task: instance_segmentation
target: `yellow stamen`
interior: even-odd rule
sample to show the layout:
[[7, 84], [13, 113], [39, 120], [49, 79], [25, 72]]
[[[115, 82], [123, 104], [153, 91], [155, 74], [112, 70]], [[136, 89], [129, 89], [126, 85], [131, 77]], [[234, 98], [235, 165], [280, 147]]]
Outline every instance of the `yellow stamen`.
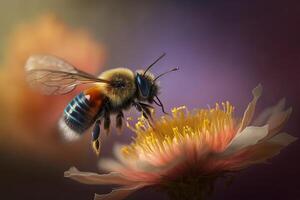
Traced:
[[135, 128], [128, 125], [136, 134], [134, 141], [130, 145], [123, 147], [122, 152], [124, 156], [135, 157], [142, 153], [145, 155], [160, 151], [164, 151], [173, 145], [181, 144], [187, 140], [189, 140], [201, 143], [206, 143], [210, 142], [212, 143], [207, 145], [215, 145], [213, 139], [216, 135], [227, 132], [234, 129], [234, 120], [232, 116], [234, 108], [228, 101], [220, 105], [216, 104], [214, 108], [196, 110], [191, 112], [184, 106], [172, 109], [172, 116], [164, 116], [159, 120], [154, 121], [153, 127], [149, 126], [148, 122], [145, 118], [141, 117], [135, 125]]

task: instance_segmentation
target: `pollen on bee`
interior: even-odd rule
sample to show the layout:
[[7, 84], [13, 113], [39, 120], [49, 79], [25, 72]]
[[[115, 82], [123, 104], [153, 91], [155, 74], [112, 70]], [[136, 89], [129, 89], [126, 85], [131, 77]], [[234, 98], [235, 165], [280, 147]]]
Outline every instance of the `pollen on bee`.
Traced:
[[100, 154], [100, 151], [101, 147], [100, 149], [101, 144], [100, 144], [99, 140], [96, 140], [92, 142], [92, 145], [93, 149], [97, 156], [101, 155]]

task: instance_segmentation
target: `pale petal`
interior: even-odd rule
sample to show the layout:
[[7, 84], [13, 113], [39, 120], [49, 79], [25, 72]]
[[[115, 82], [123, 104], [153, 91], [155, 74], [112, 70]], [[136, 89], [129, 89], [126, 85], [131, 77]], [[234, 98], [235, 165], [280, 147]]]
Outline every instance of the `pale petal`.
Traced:
[[286, 146], [293, 142], [294, 142], [298, 139], [297, 138], [286, 133], [281, 133], [273, 137], [269, 140], [268, 141], [272, 143], [281, 145], [282, 146]]
[[269, 126], [269, 133], [267, 138], [269, 138], [271, 137], [280, 131], [288, 120], [292, 112], [292, 108], [290, 108], [285, 111], [277, 113], [272, 115], [267, 122], [267, 123]]
[[280, 150], [285, 147], [283, 146], [278, 144], [267, 142], [263, 142], [265, 143], [260, 143], [256, 145], [240, 151], [226, 158], [225, 162], [227, 166], [225, 168], [229, 170], [240, 170], [251, 165], [262, 163], [264, 163], [269, 159], [275, 156], [280, 153]]
[[125, 146], [117, 143], [113, 147], [113, 153], [116, 158], [115, 160], [113, 159], [101, 159], [99, 162], [99, 167], [104, 170], [109, 171], [120, 171], [125, 168], [128, 169], [136, 169], [136, 159], [131, 158], [127, 157], [129, 158], [124, 157], [122, 153], [122, 148]]
[[245, 128], [240, 134], [236, 135], [234, 139], [232, 140], [230, 144], [227, 148], [225, 152], [222, 154], [226, 155], [234, 153], [241, 149], [249, 146], [254, 145], [260, 140], [267, 136], [268, 132], [268, 125], [266, 125], [262, 127], [258, 127], [250, 126]]
[[275, 106], [269, 107], [262, 111], [258, 116], [253, 122], [252, 125], [257, 126], [261, 126], [265, 124], [267, 124], [266, 123], [270, 117], [271, 116], [275, 114], [283, 111], [285, 106], [285, 100], [284, 98], [280, 100]]
[[135, 185], [127, 187], [123, 187], [118, 189], [112, 190], [113, 191], [107, 194], [103, 194], [101, 195], [95, 194], [94, 200], [121, 200], [125, 198], [132, 193], [144, 187], [147, 184], [139, 184]]
[[125, 167], [118, 161], [113, 159], [108, 159], [104, 158], [102, 159], [98, 162], [98, 166], [99, 168], [108, 172], [115, 171], [119, 172], [120, 171]]
[[266, 140], [270, 138], [280, 131], [289, 118], [292, 112], [292, 108], [290, 108], [286, 110], [284, 109], [285, 105], [285, 99], [281, 99], [275, 106], [265, 109], [257, 118], [252, 124], [255, 126], [261, 126], [265, 124], [268, 124], [269, 126], [269, 132], [268, 136], [263, 140]]
[[128, 158], [124, 157], [124, 155], [122, 153], [122, 148], [126, 145], [122, 145], [117, 143], [113, 146], [113, 153], [114, 155], [121, 164], [128, 167], [134, 167], [135, 163], [134, 165], [135, 160], [133, 159]]
[[263, 90], [261, 85], [260, 83], [257, 87], [252, 90], [253, 98], [251, 102], [248, 105], [245, 111], [239, 128], [237, 133], [239, 133], [247, 126], [248, 126], [252, 119], [254, 114], [257, 100], [258, 100], [262, 93], [262, 89]]
[[96, 173], [88, 172], [82, 172], [78, 170], [74, 167], [71, 167], [69, 170], [64, 173], [64, 177], [68, 177], [68, 178], [72, 179], [81, 183], [95, 185], [118, 184], [116, 185], [128, 185], [134, 183], [134, 182], [127, 179], [121, 174], [116, 172], [112, 172], [108, 174], [103, 174], [101, 175]]
[[228, 169], [233, 170], [239, 170], [253, 164], [263, 163], [267, 160], [271, 158], [280, 153], [280, 152], [284, 147], [297, 140], [298, 139], [286, 133], [280, 133], [269, 140], [265, 142], [260, 142], [256, 145], [248, 148], [248, 149], [238, 152], [232, 156], [228, 158], [226, 158], [226, 162]]

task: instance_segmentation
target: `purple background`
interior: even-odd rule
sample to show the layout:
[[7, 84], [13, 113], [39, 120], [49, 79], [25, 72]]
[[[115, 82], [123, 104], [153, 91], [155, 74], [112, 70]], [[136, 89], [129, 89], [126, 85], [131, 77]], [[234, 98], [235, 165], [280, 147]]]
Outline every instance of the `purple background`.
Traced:
[[[217, 101], [229, 100], [236, 107], [237, 115], [241, 114], [251, 98], [251, 91], [258, 83], [262, 83], [265, 91], [258, 105], [258, 110], [276, 103], [281, 97], [286, 97], [287, 104], [293, 106], [293, 114], [284, 130], [292, 135], [300, 137], [299, 128], [300, 57], [300, 2], [295, 0], [278, 1], [264, 0], [240, 1], [236, 0], [218, 1], [143, 1], [116, 1], [108, 3], [103, 1], [90, 1], [86, 3], [78, 1], [69, 1], [64, 5], [70, 9], [70, 15], [64, 15], [62, 6], [53, 7], [54, 11], [60, 13], [71, 23], [86, 26], [109, 47], [107, 68], [124, 66], [133, 69], [141, 68], [148, 65], [163, 52], [167, 53], [166, 58], [151, 70], [157, 74], [175, 66], [180, 66], [180, 71], [169, 75], [161, 80], [162, 92], [160, 96], [166, 107], [170, 109], [175, 106], [186, 105], [190, 108], [202, 107], [208, 104], [212, 105]], [[20, 157], [12, 153], [1, 155], [0, 190], [1, 199], [92, 199], [94, 192], [109, 192], [111, 187], [87, 186], [69, 180], [62, 177], [63, 171], [75, 163], [65, 163], [59, 170], [46, 160], [37, 160]], [[255, 166], [237, 174], [234, 182], [229, 188], [225, 188], [219, 184], [212, 199], [271, 199], [275, 200], [286, 199], [299, 199], [300, 193], [299, 187], [300, 169], [299, 155], [300, 145], [297, 141], [285, 149], [272, 160], [272, 164]], [[153, 190], [147, 189], [134, 194], [127, 199], [153, 199], [154, 197], [167, 198]], [[125, 142], [130, 140], [128, 130], [122, 137], [113, 136], [104, 147], [103, 155], [110, 155], [112, 142], [116, 140]], [[95, 165], [86, 164], [78, 167], [83, 170], [96, 170]], [[24, 9], [29, 9], [30, 5], [26, 5]]]

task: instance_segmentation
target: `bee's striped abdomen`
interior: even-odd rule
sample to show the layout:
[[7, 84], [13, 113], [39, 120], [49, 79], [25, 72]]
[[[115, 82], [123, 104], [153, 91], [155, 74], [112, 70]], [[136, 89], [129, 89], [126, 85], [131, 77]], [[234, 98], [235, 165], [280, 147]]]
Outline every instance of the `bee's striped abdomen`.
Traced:
[[103, 106], [104, 101], [104, 97], [100, 91], [96, 88], [92, 88], [85, 91], [76, 96], [66, 107], [64, 111], [63, 116], [60, 122], [60, 127], [62, 130], [64, 137], [68, 140], [73, 140], [77, 138], [89, 128], [95, 121], [99, 113]]
[[93, 123], [95, 117], [95, 113], [91, 112], [92, 109], [90, 103], [85, 97], [86, 96], [82, 93], [81, 93], [73, 99], [64, 110], [64, 119], [68, 126], [73, 130], [79, 133], [83, 132], [90, 127], [91, 123]]

